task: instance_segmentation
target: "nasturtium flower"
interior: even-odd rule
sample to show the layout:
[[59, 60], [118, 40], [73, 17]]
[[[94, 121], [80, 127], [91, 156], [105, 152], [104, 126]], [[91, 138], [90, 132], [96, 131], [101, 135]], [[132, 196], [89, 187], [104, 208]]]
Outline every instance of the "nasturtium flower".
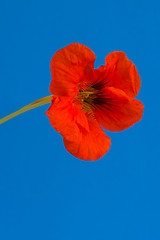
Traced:
[[51, 61], [51, 69], [52, 79], [50, 89], [51, 95], [40, 99], [1, 119], [0, 124], [22, 113], [45, 104], [51, 103], [51, 105], [46, 113], [52, 126], [62, 135], [65, 147], [71, 154], [80, 159], [93, 161], [98, 159], [108, 152], [111, 144], [111, 139], [105, 133], [102, 128], [111, 131], [121, 131], [132, 126], [142, 118], [143, 110], [143, 105], [139, 100], [135, 99], [139, 91], [141, 84], [140, 76], [134, 64], [129, 60], [124, 52], [116, 51], [107, 55], [105, 59], [105, 65], [101, 66], [97, 69], [94, 69], [95, 53], [83, 44], [73, 43], [59, 50], [53, 57]]
[[101, 127], [110, 131], [121, 131], [132, 126], [142, 118], [143, 110], [143, 105], [139, 100], [135, 99], [139, 91], [141, 84], [140, 76], [134, 64], [129, 60], [124, 52], [116, 51], [107, 55], [105, 59], [105, 65], [101, 66], [97, 69], [94, 69], [95, 53], [83, 44], [73, 43], [59, 50], [53, 57], [51, 61], [51, 69], [52, 79], [50, 87], [50, 91], [53, 95], [51, 105], [46, 113], [49, 118], [51, 125], [62, 135], [65, 147], [71, 154], [78, 158], [85, 160], [96, 160], [102, 157], [109, 149], [111, 144], [111, 140], [105, 133]]

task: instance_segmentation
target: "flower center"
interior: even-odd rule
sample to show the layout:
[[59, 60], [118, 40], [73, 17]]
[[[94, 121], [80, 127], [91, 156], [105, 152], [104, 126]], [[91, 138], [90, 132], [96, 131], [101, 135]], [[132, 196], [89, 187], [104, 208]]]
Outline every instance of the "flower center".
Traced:
[[90, 88], [88, 89], [84, 89], [86, 90], [80, 89], [79, 91], [79, 95], [82, 101], [85, 102], [89, 103], [90, 105], [93, 101], [93, 99], [97, 98], [97, 90], [94, 89], [94, 88]]
[[90, 86], [88, 86], [84, 88], [80, 88], [79, 91], [79, 95], [77, 99], [79, 100], [79, 102], [82, 106], [82, 110], [83, 110], [88, 113], [91, 114], [93, 114], [93, 112], [91, 108], [92, 107], [94, 107], [94, 101], [97, 97], [97, 95], [98, 91], [92, 87]]

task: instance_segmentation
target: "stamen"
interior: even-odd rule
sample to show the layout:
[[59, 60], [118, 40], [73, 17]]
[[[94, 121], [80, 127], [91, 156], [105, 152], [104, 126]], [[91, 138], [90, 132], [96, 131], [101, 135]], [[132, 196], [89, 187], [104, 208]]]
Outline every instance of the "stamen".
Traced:
[[19, 110], [1, 119], [0, 120], [0, 124], [1, 124], [9, 120], [10, 119], [11, 119], [25, 112], [40, 106], [50, 103], [52, 99], [52, 95], [48, 96], [47, 96], [43, 98], [37, 100], [28, 105], [27, 105]]
[[79, 101], [77, 102], [82, 105], [82, 108], [81, 109], [86, 112], [86, 113], [94, 118], [94, 114], [92, 110], [93, 102], [94, 99], [97, 98], [97, 90], [95, 89], [91, 86], [86, 85], [85, 87], [81, 88], [79, 90], [79, 96], [75, 99]]

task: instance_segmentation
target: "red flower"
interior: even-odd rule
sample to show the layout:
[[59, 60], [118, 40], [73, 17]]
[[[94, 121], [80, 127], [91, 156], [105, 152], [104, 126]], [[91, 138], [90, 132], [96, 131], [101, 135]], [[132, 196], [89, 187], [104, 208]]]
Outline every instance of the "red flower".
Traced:
[[139, 91], [141, 83], [139, 75], [135, 66], [127, 57], [124, 52], [114, 52], [107, 55], [104, 66], [100, 66], [98, 69], [94, 69], [95, 55], [88, 47], [77, 43], [73, 43], [58, 51], [53, 57], [51, 61], [51, 67], [52, 79], [50, 88], [50, 92], [53, 94], [52, 103], [50, 107], [46, 113], [50, 120], [51, 125], [63, 136], [64, 144], [66, 148], [70, 153], [79, 158], [85, 160], [96, 160], [103, 156], [109, 149], [111, 144], [111, 140], [104, 132], [100, 126], [111, 131], [121, 131], [133, 125], [142, 118], [143, 110], [143, 104], [139, 101], [135, 99]]

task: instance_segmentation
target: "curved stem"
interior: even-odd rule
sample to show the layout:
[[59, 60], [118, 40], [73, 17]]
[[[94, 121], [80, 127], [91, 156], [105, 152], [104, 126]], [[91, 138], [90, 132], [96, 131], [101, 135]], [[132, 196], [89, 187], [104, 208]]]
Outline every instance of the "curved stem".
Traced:
[[40, 106], [50, 103], [52, 99], [52, 95], [48, 96], [47, 96], [43, 98], [37, 100], [28, 105], [27, 105], [19, 110], [1, 119], [0, 120], [0, 124], [1, 124], [9, 120], [10, 119], [11, 119], [25, 112]]

